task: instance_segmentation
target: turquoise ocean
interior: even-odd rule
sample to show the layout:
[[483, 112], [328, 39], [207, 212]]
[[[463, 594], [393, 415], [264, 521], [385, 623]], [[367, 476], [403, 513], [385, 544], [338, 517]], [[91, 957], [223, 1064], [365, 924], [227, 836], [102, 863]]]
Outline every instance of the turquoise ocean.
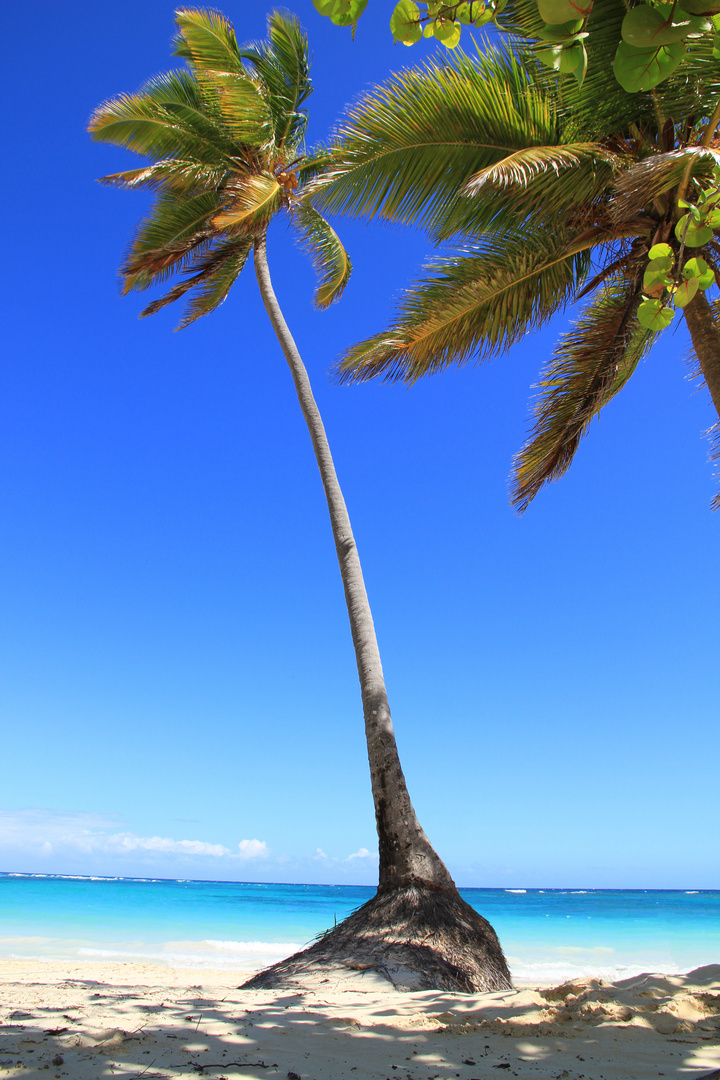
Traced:
[[[209, 881], [78, 877], [54, 875], [0, 874], [0, 957], [54, 960], [159, 963], [175, 967], [254, 969], [263, 967], [297, 950], [373, 895], [370, 887], [288, 884], [255, 884]], [[648, 971], [679, 973], [720, 961], [720, 891], [674, 891], [551, 889], [468, 889], [460, 889], [465, 899], [493, 924], [504, 948], [515, 980], [546, 982], [587, 975], [615, 980]]]

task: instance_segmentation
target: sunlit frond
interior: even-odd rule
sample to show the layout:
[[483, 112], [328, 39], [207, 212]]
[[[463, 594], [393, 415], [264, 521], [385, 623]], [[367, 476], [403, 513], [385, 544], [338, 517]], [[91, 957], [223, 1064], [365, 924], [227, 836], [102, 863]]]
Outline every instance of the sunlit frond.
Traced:
[[294, 214], [303, 246], [310, 256], [319, 278], [319, 284], [314, 297], [314, 304], [322, 310], [339, 298], [349, 279], [352, 267], [349, 257], [338, 236], [325, 218], [321, 215], [306, 201], [302, 201], [296, 207]]
[[613, 167], [619, 166], [621, 160], [619, 155], [597, 143], [572, 143], [567, 145], [535, 146], [520, 149], [480, 171], [467, 182], [463, 194], [478, 195], [487, 187], [502, 189], [526, 188], [539, 176], [549, 175], [551, 179], [557, 179], [569, 170], [573, 170], [573, 181], [578, 167], [587, 161], [595, 170], [601, 169], [605, 183], [612, 174]]
[[349, 111], [338, 132], [340, 140], [333, 166], [313, 201], [325, 209], [370, 217], [377, 216], [406, 224], [421, 223], [433, 228], [440, 222], [472, 176], [528, 146], [550, 146], [561, 139], [550, 97], [538, 90], [526, 68], [509, 54], [487, 46], [487, 51], [472, 59], [463, 54], [394, 75], [384, 86], [376, 88]]
[[471, 236], [492, 229], [515, 226], [522, 230], [528, 217], [536, 217], [546, 225], [556, 217], [576, 212], [579, 206], [590, 206], [604, 195], [613, 176], [623, 160], [620, 155], [598, 144], [588, 143], [572, 143], [541, 147], [530, 147], [516, 151], [482, 170], [469, 180], [461, 194], [469, 196], [454, 201], [434, 228], [434, 236], [438, 239], [447, 239], [457, 235]]
[[713, 167], [720, 164], [720, 151], [711, 147], [691, 146], [678, 150], [652, 155], [622, 171], [615, 181], [611, 210], [612, 218], [620, 224], [635, 216], [660, 196], [680, 184], [688, 168], [690, 179], [709, 180], [712, 176]]
[[210, 166], [193, 162], [170, 158], [145, 167], [112, 174], [99, 178], [100, 183], [130, 190], [144, 188], [152, 190], [162, 190], [179, 194], [184, 194], [189, 192], [216, 189], [227, 173], [226, 165]]
[[157, 76], [143, 87], [137, 94], [120, 96], [101, 105], [92, 115], [88, 128], [95, 140], [122, 146], [156, 160], [172, 157], [179, 157], [208, 164], [221, 164], [228, 161], [234, 149], [225, 133], [219, 128], [208, 101], [195, 78], [189, 72], [177, 71]]
[[267, 222], [280, 204], [283, 192], [281, 185], [273, 175], [264, 173], [244, 178], [227, 191], [231, 197], [225, 201], [222, 211], [214, 216], [213, 225], [220, 229], [254, 226], [260, 226], [263, 222]]
[[636, 315], [641, 296], [641, 279], [618, 276], [595, 298], [572, 330], [563, 337], [551, 361], [543, 371], [539, 385], [541, 392], [535, 407], [535, 425], [529, 440], [515, 460], [512, 502], [522, 513], [544, 484], [563, 475], [569, 467], [579, 444], [591, 420], [626, 383], [643, 355], [650, 347], [656, 335], [639, 324]]
[[175, 54], [189, 60], [198, 70], [222, 73], [244, 74], [243, 65], [232, 24], [221, 14], [215, 11], [204, 9], [187, 8], [176, 11], [175, 18], [180, 32], [175, 41]]
[[307, 37], [296, 17], [286, 13], [275, 11], [268, 19], [269, 41], [244, 46], [240, 51], [240, 55], [251, 64], [268, 89], [268, 99], [273, 116], [274, 143], [277, 148], [298, 145], [304, 137], [307, 121], [306, 113], [299, 108], [312, 92], [312, 85], [309, 74], [310, 66]]
[[267, 95], [262, 84], [258, 85], [246, 75], [223, 75], [213, 75], [213, 82], [218, 91], [219, 109], [224, 124], [232, 135], [241, 142], [256, 147], [266, 147], [273, 139], [273, 118]]
[[382, 375], [386, 380], [411, 382], [449, 366], [500, 354], [543, 323], [570, 300], [575, 282], [584, 275], [588, 264], [586, 253], [571, 254], [541, 236], [528, 234], [521, 245], [512, 233], [490, 236], [473, 251], [430, 267], [437, 275], [419, 282], [402, 302], [397, 320], [388, 330], [349, 349], [341, 359], [336, 372], [341, 382], [356, 382]]

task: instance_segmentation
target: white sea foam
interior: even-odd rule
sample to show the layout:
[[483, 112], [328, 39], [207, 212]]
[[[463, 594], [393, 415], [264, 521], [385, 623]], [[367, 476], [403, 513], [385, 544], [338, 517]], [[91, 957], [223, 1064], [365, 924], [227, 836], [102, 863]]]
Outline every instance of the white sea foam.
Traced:
[[517, 894], [526, 894], [527, 890], [525, 889], [506, 889], [504, 890], [506, 893]]
[[120, 962], [151, 962], [171, 967], [212, 968], [224, 968], [228, 967], [255, 970], [265, 967], [298, 951], [303, 946], [294, 942], [234, 941], [205, 940], [201, 941], [174, 941], [154, 944], [129, 942], [105, 947], [83, 945], [76, 949], [76, 956], [99, 960], [114, 960]]
[[[648, 971], [657, 969], [657, 965], [623, 964], [607, 965], [599, 965], [595, 963], [574, 963], [556, 960], [529, 962], [518, 958], [508, 957], [508, 962], [514, 982], [524, 984], [549, 984], [556, 985], [563, 982], [590, 977], [609, 982], [635, 977]], [[675, 964], [664, 964], [663, 973], [668, 975], [681, 974], [683, 970]]]

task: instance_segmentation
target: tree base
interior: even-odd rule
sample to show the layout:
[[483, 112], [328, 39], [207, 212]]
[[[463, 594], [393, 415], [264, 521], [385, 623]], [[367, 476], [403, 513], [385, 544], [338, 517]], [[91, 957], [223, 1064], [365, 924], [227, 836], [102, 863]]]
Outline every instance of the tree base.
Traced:
[[385, 980], [398, 990], [429, 990], [473, 992], [511, 989], [510, 975], [504, 955], [492, 926], [453, 890], [415, 884], [378, 893], [341, 923], [325, 933], [310, 947], [260, 972], [242, 985], [249, 989], [306, 989], [333, 976], [373, 975]]

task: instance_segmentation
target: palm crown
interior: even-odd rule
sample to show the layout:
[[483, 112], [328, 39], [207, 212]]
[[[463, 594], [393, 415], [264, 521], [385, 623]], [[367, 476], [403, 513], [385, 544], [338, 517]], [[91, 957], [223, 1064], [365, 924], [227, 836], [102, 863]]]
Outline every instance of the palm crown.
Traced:
[[185, 59], [189, 67], [157, 76], [134, 95], [122, 95], [98, 107], [88, 127], [95, 139], [120, 145], [150, 158], [148, 166], [103, 177], [102, 182], [132, 189], [144, 187], [158, 192], [157, 201], [137, 232], [121, 270], [125, 292], [158, 284], [179, 271], [183, 277], [165, 296], [150, 303], [141, 314], [150, 315], [189, 292], [189, 305], [180, 327], [215, 309], [223, 300], [248, 259], [254, 243], [277, 212], [288, 211], [321, 276], [315, 302], [323, 308], [339, 295], [348, 280], [351, 264], [333, 228], [306, 200], [304, 188], [323, 160], [304, 152], [307, 115], [301, 107], [311, 93], [307, 39], [296, 18], [276, 12], [268, 19], [269, 41], [239, 47], [231, 24], [219, 13], [187, 8], [177, 13], [176, 55]]
[[[399, 74], [350, 110], [340, 129], [335, 164], [322, 183], [319, 206], [427, 227], [436, 240], [455, 239], [460, 249], [430, 266], [431, 274], [407, 293], [392, 327], [347, 351], [339, 364], [339, 377], [349, 382], [378, 376], [410, 382], [450, 365], [501, 353], [574, 300], [593, 294], [578, 322], [562, 339], [542, 375], [532, 435], [515, 462], [513, 502], [523, 510], [545, 482], [564, 474], [590, 421], [626, 382], [678, 305], [684, 304], [703, 375], [720, 410], [720, 338], [703, 291], [711, 285], [720, 253], [713, 210], [720, 157], [715, 137], [720, 81], [706, 41], [692, 42], [682, 75], [664, 82], [661, 92], [628, 94], [617, 85], [610, 69], [596, 62], [583, 86], [551, 74], [531, 58], [489, 48], [473, 60], [466, 55]], [[625, 8], [614, 0], [596, 0], [593, 48], [614, 34]], [[526, 35], [537, 35], [535, 3], [519, 0], [508, 14]], [[705, 337], [692, 328], [704, 319]]]

